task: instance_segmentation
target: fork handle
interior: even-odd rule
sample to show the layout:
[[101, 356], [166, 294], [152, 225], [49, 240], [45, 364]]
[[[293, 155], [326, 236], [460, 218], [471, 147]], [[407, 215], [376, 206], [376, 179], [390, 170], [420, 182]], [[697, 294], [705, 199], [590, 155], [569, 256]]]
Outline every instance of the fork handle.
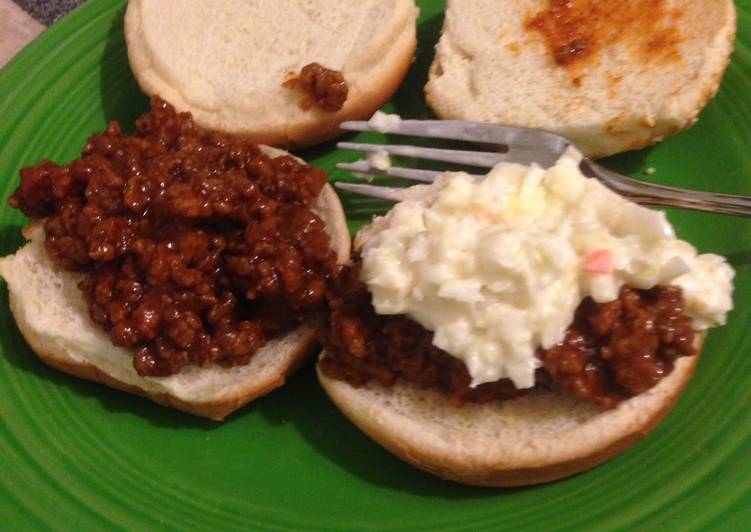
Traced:
[[747, 217], [751, 217], [751, 196], [717, 193], [685, 189], [650, 183], [627, 177], [612, 171], [588, 159], [584, 159], [581, 166], [585, 174], [595, 177], [612, 190], [638, 203], [643, 204], [733, 215]]

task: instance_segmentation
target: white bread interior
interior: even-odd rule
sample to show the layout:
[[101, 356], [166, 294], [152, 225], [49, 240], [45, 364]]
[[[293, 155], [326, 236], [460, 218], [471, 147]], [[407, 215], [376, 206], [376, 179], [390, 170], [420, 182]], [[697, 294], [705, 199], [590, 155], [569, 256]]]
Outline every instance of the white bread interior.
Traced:
[[[77, 286], [83, 274], [65, 271], [57, 267], [44, 248], [44, 232], [40, 224], [33, 224], [23, 233], [30, 241], [15, 254], [0, 259], [0, 274], [6, 281], [10, 297], [10, 309], [23, 336], [37, 355], [48, 364], [68, 373], [146, 397], [158, 403], [209, 418], [221, 419], [239, 407], [283, 384], [287, 376], [315, 350], [315, 336], [321, 320], [312, 320], [273, 340], [255, 354], [248, 365], [226, 368], [214, 365], [203, 367], [186, 367], [177, 374], [166, 377], [140, 377], [133, 367], [133, 351], [113, 345], [108, 334], [90, 319], [87, 307]], [[350, 252], [350, 239], [342, 207], [336, 194], [327, 184], [319, 197], [316, 211], [325, 222], [339, 262], [347, 262]], [[285, 152], [266, 148], [270, 155], [277, 156]]]
[[[129, 0], [125, 18], [125, 34], [131, 68], [142, 89], [149, 95], [157, 94], [175, 106], [178, 111], [189, 111], [198, 125], [244, 137], [254, 142], [285, 147], [311, 145], [339, 134], [338, 125], [344, 120], [368, 118], [388, 100], [401, 83], [412, 61], [416, 45], [416, 20], [418, 12], [413, 0], [359, 0], [355, 3], [336, 0], [140, 0]], [[342, 109], [336, 112], [325, 112], [315, 108], [305, 111], [300, 108], [301, 93], [281, 87], [284, 81], [312, 61], [342, 73], [349, 87], [348, 97]]]
[[598, 157], [643, 147], [690, 126], [695, 122], [700, 111], [715, 94], [729, 60], [736, 28], [736, 14], [733, 0], [667, 0], [666, 7], [679, 9], [681, 14], [675, 26], [683, 37], [679, 45], [681, 61], [645, 62], [634, 58], [625, 44], [617, 44], [604, 49], [599, 61], [582, 67], [579, 85], [573, 83], [568, 69], [557, 65], [539, 35], [524, 29], [528, 17], [548, 7], [547, 0], [448, 0], [444, 25], [425, 90], [428, 103], [439, 117], [546, 129], [569, 137], [587, 156]]

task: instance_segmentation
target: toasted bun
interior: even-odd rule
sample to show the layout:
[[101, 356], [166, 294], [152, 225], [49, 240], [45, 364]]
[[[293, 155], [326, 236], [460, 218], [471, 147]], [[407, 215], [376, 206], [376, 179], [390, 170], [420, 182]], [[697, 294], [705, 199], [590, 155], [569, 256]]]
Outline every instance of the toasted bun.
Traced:
[[[23, 233], [31, 241], [14, 255], [0, 259], [0, 275], [7, 281], [10, 297], [10, 309], [22, 334], [35, 353], [46, 363], [69, 374], [149, 398], [158, 403], [201, 416], [219, 420], [238, 408], [282, 385], [289, 374], [316, 349], [315, 337], [321, 321], [311, 321], [273, 340], [255, 354], [248, 365], [229, 368], [214, 366], [185, 368], [177, 374], [166, 377], [142, 377], [137, 374], [132, 364], [133, 354], [131, 350], [113, 345], [108, 334], [90, 319], [87, 307], [77, 286], [82, 274], [60, 270], [46, 252], [44, 246], [45, 234], [40, 224], [35, 224]], [[341, 263], [349, 259], [350, 241], [342, 208], [335, 192], [327, 184], [321, 194], [316, 210], [327, 225], [333, 247]], [[275, 156], [283, 152], [272, 150]]]
[[[737, 20], [732, 0], [668, 0], [666, 24], [676, 28], [680, 36], [677, 60], [657, 61], [635, 58], [626, 44], [618, 43], [606, 48], [597, 62], [585, 63], [573, 78], [568, 68], [557, 65], [538, 33], [524, 29], [528, 19], [548, 7], [546, 0], [449, 0], [443, 29], [425, 90], [428, 102], [439, 117], [546, 129], [569, 137], [586, 155], [597, 157], [644, 147], [692, 125], [703, 107], [715, 95], [732, 49]], [[645, 33], [645, 45], [651, 36]]]
[[[129, 0], [125, 19], [125, 33], [131, 67], [142, 89], [149, 95], [159, 95], [172, 103], [178, 111], [190, 111], [198, 125], [247, 138], [254, 142], [286, 147], [310, 145], [338, 135], [341, 121], [368, 118], [387, 101], [400, 85], [412, 61], [416, 45], [416, 19], [418, 11], [413, 0], [365, 0], [354, 2], [321, 0]], [[301, 94], [281, 86], [291, 73], [299, 73], [302, 67], [312, 62], [342, 72], [349, 88], [349, 95], [341, 111], [330, 112], [300, 109]]]
[[548, 482], [587, 470], [619, 454], [647, 435], [667, 415], [694, 371], [698, 356], [680, 358], [673, 372], [655, 387], [640, 395], [623, 402], [616, 409], [604, 410], [596, 405], [553, 392], [536, 392], [513, 400], [483, 404], [467, 403], [460, 407], [452, 406], [445, 395], [401, 382], [390, 388], [371, 383], [358, 389], [327, 376], [318, 368], [319, 379], [328, 395], [349, 419], [374, 440], [406, 462], [440, 477], [467, 484], [485, 486], [516, 486]]

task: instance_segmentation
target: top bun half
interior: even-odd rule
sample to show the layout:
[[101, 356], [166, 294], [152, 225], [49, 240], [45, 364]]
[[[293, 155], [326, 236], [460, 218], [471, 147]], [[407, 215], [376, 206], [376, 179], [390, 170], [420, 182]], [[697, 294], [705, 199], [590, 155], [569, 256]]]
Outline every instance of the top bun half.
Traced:
[[[299, 147], [322, 141], [339, 134], [338, 125], [345, 120], [367, 118], [387, 101], [397, 89], [411, 64], [416, 44], [416, 21], [418, 10], [412, 0], [365, 0], [354, 2], [335, 0], [152, 0], [130, 0], [125, 17], [125, 33], [131, 67], [142, 89], [149, 95], [156, 94], [169, 101], [181, 112], [191, 112], [197, 124], [256, 142], [282, 147]], [[313, 62], [342, 73], [349, 88], [348, 97], [340, 111], [328, 112], [313, 108], [306, 111], [300, 107], [301, 93], [282, 87], [282, 83]]]
[[[650, 145], [693, 124], [702, 108], [716, 93], [732, 52], [736, 25], [736, 12], [732, 0], [667, 0], [661, 3], [641, 1], [595, 3], [583, 0], [567, 3], [563, 15], [553, 10], [551, 3], [541, 0], [449, 0], [443, 29], [425, 90], [427, 101], [438, 117], [543, 129], [569, 137], [587, 156], [600, 157]], [[554, 50], [552, 44], [569, 43]], [[547, 41], [551, 34], [560, 41]], [[565, 32], [574, 27], [574, 36]]]

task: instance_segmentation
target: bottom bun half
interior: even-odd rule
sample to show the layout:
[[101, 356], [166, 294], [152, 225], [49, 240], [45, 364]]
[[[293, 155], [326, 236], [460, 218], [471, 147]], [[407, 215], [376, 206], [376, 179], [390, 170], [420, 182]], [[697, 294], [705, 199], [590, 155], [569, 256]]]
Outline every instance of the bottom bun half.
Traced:
[[668, 414], [693, 374], [698, 359], [696, 355], [680, 358], [671, 374], [650, 390], [623, 402], [613, 409], [608, 409], [552, 391], [536, 391], [512, 400], [482, 404], [466, 403], [460, 407], [453, 406], [445, 395], [433, 390], [421, 389], [409, 383], [399, 382], [391, 388], [372, 383], [358, 388], [326, 376], [318, 366], [319, 379], [326, 392], [345, 415], [371, 438], [404, 461], [437, 476], [470, 485], [507, 487], [544, 483], [585, 471], [621, 453], [649, 434]]

